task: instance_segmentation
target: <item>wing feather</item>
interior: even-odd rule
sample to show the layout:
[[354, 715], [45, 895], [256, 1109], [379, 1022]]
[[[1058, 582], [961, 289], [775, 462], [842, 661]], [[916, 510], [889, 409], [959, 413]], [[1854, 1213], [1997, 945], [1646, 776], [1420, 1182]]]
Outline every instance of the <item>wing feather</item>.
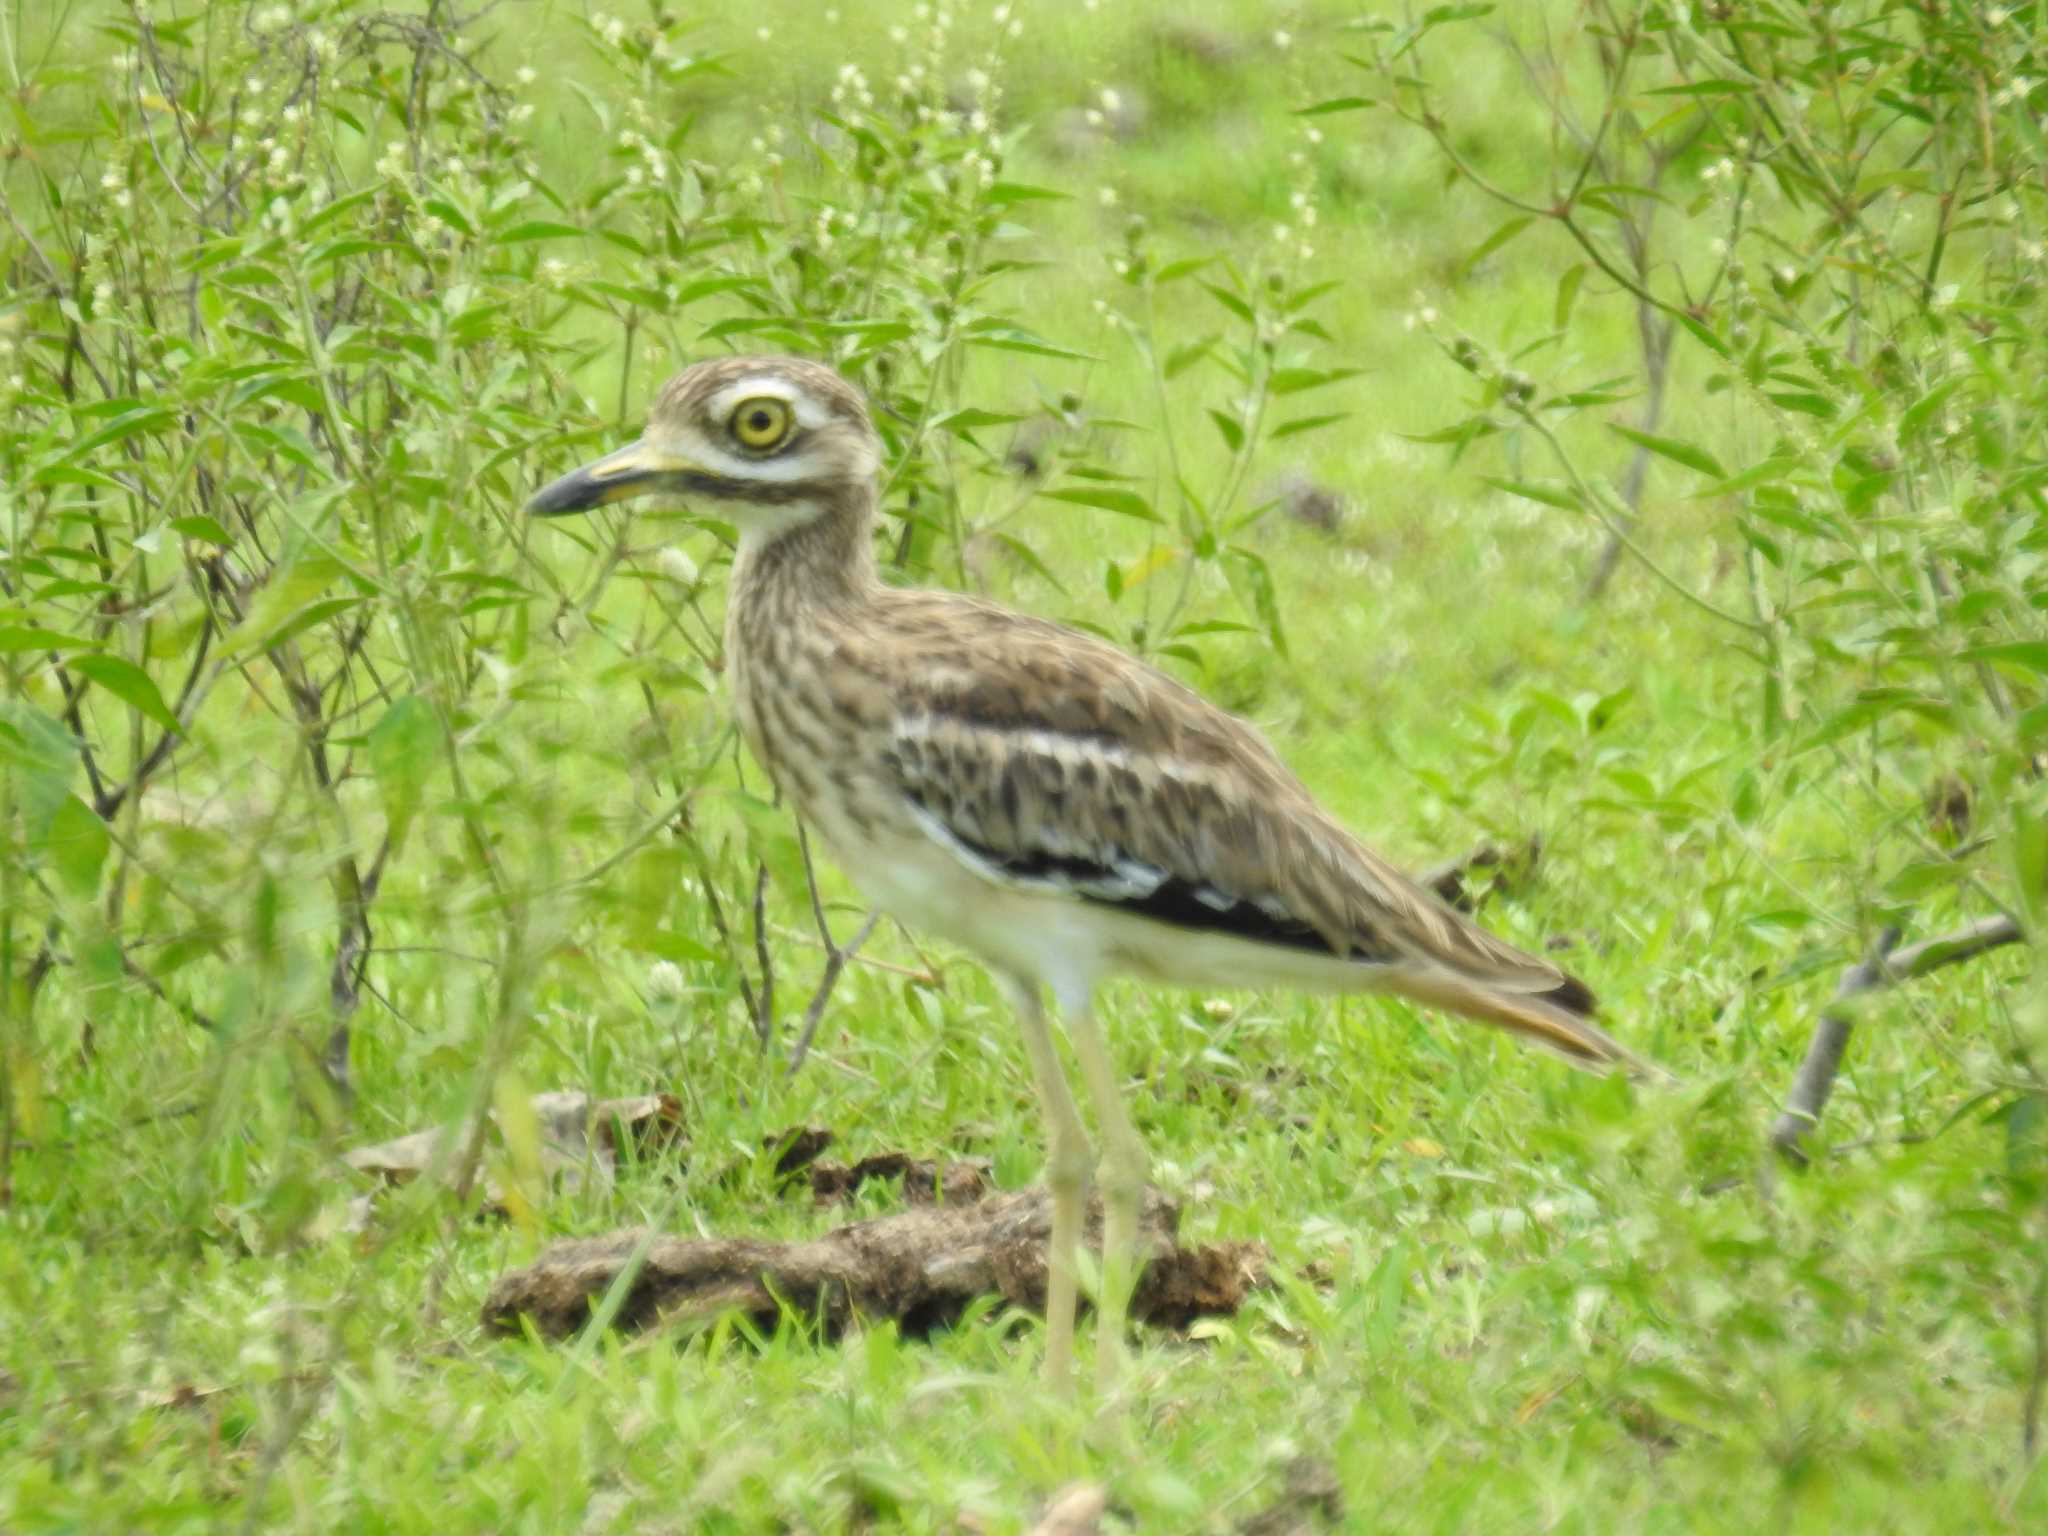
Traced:
[[988, 879], [1063, 892], [1165, 922], [1358, 960], [1388, 978], [1384, 984], [1512, 1029], [1584, 1064], [1635, 1060], [1589, 1022], [1595, 999], [1583, 983], [1479, 929], [1362, 844], [1319, 806], [1256, 731], [1155, 669], [1089, 636], [954, 594], [894, 593], [887, 643], [899, 653], [871, 674], [899, 680], [881, 766], [920, 827]]

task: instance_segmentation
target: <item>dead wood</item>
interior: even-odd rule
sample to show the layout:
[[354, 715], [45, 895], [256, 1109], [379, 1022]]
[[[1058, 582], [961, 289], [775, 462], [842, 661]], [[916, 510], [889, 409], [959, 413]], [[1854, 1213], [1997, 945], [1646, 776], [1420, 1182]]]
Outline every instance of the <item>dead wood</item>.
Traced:
[[895, 1180], [901, 1183], [903, 1201], [911, 1205], [970, 1205], [990, 1193], [990, 1163], [985, 1159], [946, 1161], [914, 1158], [900, 1150], [864, 1158], [850, 1165], [821, 1160], [808, 1169], [814, 1198], [820, 1204], [851, 1202], [862, 1185], [871, 1180]]
[[1102, 1485], [1093, 1483], [1074, 1483], [1060, 1490], [1049, 1503], [1040, 1519], [1031, 1528], [1027, 1536], [1099, 1536], [1102, 1520], [1109, 1509], [1109, 1497]]
[[1892, 926], [1882, 931], [1866, 958], [1841, 976], [1831, 1006], [1822, 1013], [1787, 1100], [1769, 1135], [1772, 1147], [1790, 1163], [1803, 1167], [1808, 1161], [1803, 1141], [1817, 1126], [1832, 1091], [1854, 1022], [1846, 1005], [1854, 998], [1899, 984], [2025, 938], [2017, 923], [2009, 917], [1999, 916], [1978, 921], [1962, 929], [1898, 950], [1901, 930]]
[[[622, 1139], [630, 1140], [643, 1155], [650, 1155], [682, 1139], [682, 1103], [672, 1095], [659, 1093], [599, 1101], [578, 1090], [560, 1090], [533, 1094], [528, 1106], [538, 1137], [539, 1172], [555, 1187], [576, 1188], [588, 1177], [599, 1187], [608, 1186], [623, 1148]], [[342, 1160], [350, 1167], [394, 1186], [425, 1175], [451, 1181], [460, 1161], [456, 1151], [478, 1130], [473, 1122], [434, 1127], [347, 1152]], [[485, 1208], [504, 1210], [506, 1191], [496, 1174], [485, 1179]], [[485, 1133], [494, 1141], [502, 1137], [495, 1109], [485, 1116]]]
[[1288, 1462], [1284, 1470], [1282, 1490], [1275, 1503], [1237, 1526], [1238, 1536], [1314, 1536], [1337, 1527], [1344, 1514], [1343, 1492], [1331, 1464], [1313, 1457], [1299, 1456]]
[[1493, 893], [1510, 893], [1533, 875], [1542, 852], [1541, 838], [1532, 837], [1521, 845], [1505, 849], [1493, 843], [1481, 844], [1462, 855], [1435, 865], [1417, 875], [1417, 881], [1459, 912], [1471, 913]]
[[[831, 1337], [856, 1321], [896, 1320], [906, 1333], [919, 1335], [950, 1324], [977, 1298], [998, 1295], [1013, 1306], [1043, 1312], [1051, 1202], [1042, 1187], [987, 1197], [974, 1204], [925, 1206], [841, 1227], [809, 1240], [790, 1242], [744, 1239], [653, 1238], [616, 1314], [616, 1325], [634, 1330], [658, 1323], [704, 1321], [729, 1312], [742, 1312], [765, 1330], [773, 1327], [783, 1309], [816, 1320]], [[1148, 1262], [1131, 1307], [1132, 1318], [1170, 1329], [1184, 1328], [1197, 1317], [1233, 1313], [1266, 1278], [1267, 1251], [1255, 1242], [1230, 1242], [1187, 1248], [1176, 1242], [1179, 1207], [1155, 1191], [1147, 1191], [1139, 1238]], [[576, 1332], [646, 1238], [642, 1231], [629, 1230], [557, 1244], [532, 1265], [501, 1275], [482, 1307], [486, 1326], [515, 1330], [524, 1316], [544, 1335], [558, 1338]], [[1087, 1219], [1087, 1240], [1100, 1248], [1101, 1207], [1093, 1201]]]

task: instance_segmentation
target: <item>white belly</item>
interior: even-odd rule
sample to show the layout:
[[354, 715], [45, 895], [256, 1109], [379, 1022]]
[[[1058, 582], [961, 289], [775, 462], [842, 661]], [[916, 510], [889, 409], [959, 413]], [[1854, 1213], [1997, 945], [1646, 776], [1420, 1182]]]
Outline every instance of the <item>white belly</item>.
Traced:
[[1227, 989], [1284, 986], [1325, 991], [1371, 990], [1386, 983], [1387, 972], [1370, 964], [1168, 925], [1054, 891], [1000, 884], [971, 868], [952, 852], [919, 833], [865, 835], [821, 816], [814, 823], [836, 860], [866, 896], [916, 933], [950, 940], [1010, 977], [1052, 988], [1064, 1008], [1084, 1007], [1097, 982], [1109, 976], [1128, 973], [1185, 987]]

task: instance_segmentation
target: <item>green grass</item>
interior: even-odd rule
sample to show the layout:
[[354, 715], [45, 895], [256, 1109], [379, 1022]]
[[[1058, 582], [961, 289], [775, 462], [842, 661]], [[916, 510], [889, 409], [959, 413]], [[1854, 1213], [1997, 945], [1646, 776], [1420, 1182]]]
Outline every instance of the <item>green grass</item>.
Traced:
[[[658, 839], [592, 884], [573, 878], [615, 853], [725, 726], [705, 673], [633, 656], [664, 631], [639, 583], [614, 580], [588, 624], [552, 629], [540, 600], [477, 729], [475, 795], [517, 900], [451, 910], [475, 870], [446, 791], [377, 904], [374, 991], [357, 1020], [352, 1107], [323, 1121], [286, 1044], [323, 989], [332, 921], [322, 865], [286, 862], [276, 881], [164, 823], [140, 825], [144, 855], [210, 890], [223, 923], [281, 933], [266, 971], [199, 968], [180, 982], [228, 1026], [208, 1036], [130, 985], [61, 974], [37, 1004], [33, 1122], [20, 1121], [0, 1235], [0, 1518], [6, 1530], [1021, 1531], [1060, 1483], [1101, 1479], [1135, 1530], [1225, 1532], [1270, 1501], [1291, 1455], [1330, 1462], [1357, 1530], [1925, 1531], [2039, 1526], [2048, 1486], [2019, 1443], [2041, 1262], [2039, 1212], [2007, 1172], [2014, 1129], [1971, 1108], [2006, 1069], [2015, 963], [1999, 956], [1872, 1002], [1826, 1131], [1871, 1146], [1774, 1178], [1761, 1142], [1818, 1009], [1850, 955], [1867, 889], [1901, 845], [1918, 786], [1773, 754], [1758, 741], [1756, 671], [1727, 634], [1632, 564], [1596, 606], [1578, 596], [1598, 530], [1485, 489], [1471, 466], [1405, 440], [1463, 412], [1468, 382], [1404, 316], [1422, 301], [1480, 336], [1540, 330], [1564, 254], [1534, 239], [1468, 274], [1462, 259], [1498, 220], [1389, 119], [1329, 117], [1312, 158], [1321, 218], [1301, 279], [1338, 281], [1321, 311], [1347, 423], [1270, 450], [1257, 477], [1296, 468], [1346, 495], [1353, 514], [1333, 537], [1271, 516], [1252, 535], [1285, 600], [1290, 656], [1251, 636], [1217, 638], [1189, 679], [1256, 721], [1344, 820], [1409, 866], [1491, 840], [1543, 839], [1537, 877], [1486, 908], [1489, 925], [1586, 975], [1619, 1034], [1681, 1075], [1671, 1090], [1594, 1080], [1399, 1003], [1113, 989], [1103, 1006], [1162, 1185], [1183, 1199], [1189, 1236], [1259, 1238], [1283, 1280], [1238, 1318], [1141, 1344], [1119, 1414], [1047, 1400], [1035, 1323], [994, 1313], [922, 1342], [879, 1326], [827, 1345], [804, 1327], [559, 1345], [486, 1335], [476, 1313], [493, 1277], [559, 1238], [649, 1222], [679, 1232], [799, 1236], [841, 1218], [724, 1169], [786, 1125], [832, 1126], [848, 1153], [969, 1147], [1011, 1188], [1038, 1176], [1038, 1116], [1010, 1017], [972, 962], [883, 931], [869, 957], [938, 973], [937, 987], [859, 964], [840, 982], [812, 1061], [793, 1081], [757, 1054], [728, 967], [692, 963], [685, 1007], [659, 1019], [643, 999], [660, 934], [711, 944], [689, 861]], [[1074, 194], [1041, 210], [1011, 299], [1041, 333], [1102, 356], [1098, 365], [977, 354], [963, 397], [1003, 410], [1073, 387], [1099, 415], [1143, 414], [1149, 375], [1095, 315], [1127, 210], [1146, 212], [1162, 249], [1257, 257], [1286, 201], [1303, 104], [1347, 89], [1343, 6], [1290, 9], [1283, 51], [1268, 7], [1243, 2], [1169, 13], [1231, 51], [1215, 66], [1162, 39], [1162, 6], [1048, 7], [1009, 48], [1008, 110], [1032, 129], [1007, 174]], [[502, 1070], [520, 1085], [681, 1096], [688, 1144], [515, 1222], [470, 1216], [426, 1186], [390, 1193], [360, 1234], [313, 1218], [355, 1192], [335, 1153], [464, 1113]], [[702, 29], [728, 63], [703, 89], [693, 155], [740, 160], [764, 124], [801, 122], [846, 56], [888, 68], [887, 15], [818, 25], [811, 5], [779, 0]], [[293, 849], [313, 814], [290, 800], [294, 729], [256, 709], [213, 723], [176, 786]], [[1135, 609], [1102, 596], [1101, 563], [1142, 553], [1137, 529], [1038, 500], [1019, 519], [1059, 582], [998, 565], [996, 593], [1039, 612], [1127, 629]], [[588, 65], [566, 6], [506, 12], [492, 66], [542, 65], [547, 170], [566, 187], [594, 174], [569, 80]], [[1729, 532], [1655, 478], [1643, 539], [1679, 580], [1736, 601]], [[1459, 84], [1477, 156], [1526, 172], [1543, 143], [1507, 69], [1477, 52]], [[1108, 86], [1145, 96], [1148, 122], [1131, 142], [1076, 161], [1051, 142], [1051, 117]], [[609, 348], [574, 374], [604, 417], [634, 417], [690, 338], [622, 371]], [[818, 972], [801, 891], [779, 883], [769, 907], [786, 1025]], [[581, 592], [598, 564], [559, 531], [526, 532], [536, 561]], [[695, 814], [721, 850], [745, 846], [728, 766]], [[1628, 355], [1631, 317], [1611, 302], [1582, 330], [1613, 353], [1568, 360], [1586, 375]], [[1214, 306], [1186, 286], [1168, 291], [1162, 331], [1213, 326]], [[1194, 477], [1223, 465], [1193, 404], [1180, 403]], [[1006, 505], [1010, 486], [969, 477], [971, 508]], [[1744, 778], [1768, 786], [1767, 816], [1737, 813]], [[1708, 409], [1698, 380], [1680, 379], [1675, 415]], [[489, 548], [500, 530], [483, 517], [449, 535]], [[503, 924], [518, 930], [496, 967], [477, 961]], [[860, 908], [829, 876], [842, 936]], [[1147, 439], [1118, 462], [1156, 473]], [[708, 565], [710, 534], [676, 536]], [[1237, 613], [1219, 584], [1202, 611]]]

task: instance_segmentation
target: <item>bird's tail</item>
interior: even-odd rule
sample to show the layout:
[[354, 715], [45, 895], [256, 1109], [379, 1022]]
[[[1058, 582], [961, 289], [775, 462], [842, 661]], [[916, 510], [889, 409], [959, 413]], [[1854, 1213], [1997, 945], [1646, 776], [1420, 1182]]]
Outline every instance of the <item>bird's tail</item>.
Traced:
[[1508, 980], [1465, 974], [1436, 965], [1395, 968], [1384, 975], [1388, 989], [1428, 1004], [1502, 1028], [1584, 1070], [1603, 1072], [1619, 1067], [1634, 1076], [1669, 1081], [1672, 1075], [1620, 1043], [1593, 1021], [1596, 1003], [1590, 989], [1574, 978], [1562, 976], [1556, 984], [1536, 989]]

